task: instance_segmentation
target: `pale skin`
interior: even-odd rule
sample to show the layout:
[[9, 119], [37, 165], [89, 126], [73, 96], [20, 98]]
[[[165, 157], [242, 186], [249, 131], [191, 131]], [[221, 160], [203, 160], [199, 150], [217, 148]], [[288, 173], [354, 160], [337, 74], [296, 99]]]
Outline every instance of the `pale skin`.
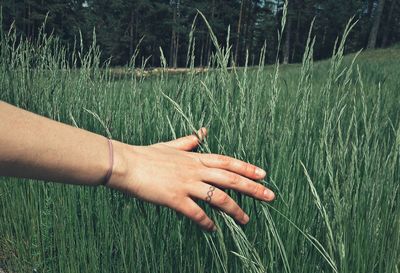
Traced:
[[[210, 205], [225, 212], [241, 224], [247, 224], [249, 217], [223, 189], [231, 189], [263, 201], [272, 201], [275, 197], [273, 192], [254, 180], [264, 179], [266, 173], [261, 168], [230, 157], [216, 154], [204, 154], [192, 152], [199, 144], [199, 138], [207, 136], [207, 129], [201, 128], [196, 134], [148, 146], [135, 146], [112, 140], [114, 159], [112, 174], [106, 186], [125, 192], [140, 199], [168, 207], [190, 218], [205, 230], [212, 231], [216, 228], [214, 223], [196, 202], [197, 200], [209, 201]], [[70, 184], [98, 186], [102, 185], [110, 165], [108, 139], [100, 135], [55, 121], [18, 108], [4, 102], [0, 101], [0, 176], [22, 177]], [[207, 200], [207, 194], [213, 185], [211, 199]]]

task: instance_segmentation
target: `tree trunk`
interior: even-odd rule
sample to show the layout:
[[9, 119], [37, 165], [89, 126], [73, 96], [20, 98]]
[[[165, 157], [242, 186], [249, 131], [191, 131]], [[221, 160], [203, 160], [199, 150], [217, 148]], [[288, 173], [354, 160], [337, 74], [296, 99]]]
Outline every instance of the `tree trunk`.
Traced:
[[251, 65], [254, 66], [255, 62], [255, 51], [257, 50], [254, 50], [254, 37], [255, 19], [257, 11], [257, 7], [255, 3], [254, 5], [252, 5], [250, 13], [251, 15], [248, 21], [249, 27], [248, 41], [248, 45], [249, 51], [251, 55]]
[[[287, 64], [289, 63], [290, 49], [291, 28], [292, 26], [292, 17], [289, 11], [289, 7], [288, 5], [287, 22], [285, 40], [283, 48], [283, 64]], [[294, 5], [292, 4], [294, 3], [290, 2], [291, 5]], [[288, 2], [289, 4], [289, 1]]]
[[179, 17], [180, 17], [180, 2], [181, 1], [177, 0], [175, 4], [174, 3], [173, 16], [173, 22], [172, 37], [171, 41], [170, 58], [170, 65], [171, 65], [175, 68], [177, 67], [177, 63], [179, 46], [179, 32], [176, 31], [177, 26]]
[[235, 63], [237, 64], [239, 49], [240, 40], [241, 28], [242, 23], [243, 9], [244, 4], [246, 0], [242, 0], [241, 3], [239, 16], [237, 32], [237, 38], [235, 50]]
[[133, 29], [134, 25], [134, 12], [132, 8], [131, 12], [130, 21], [130, 34], [129, 51], [129, 57], [132, 57], [133, 53], [134, 33]]
[[300, 29], [301, 19], [300, 21], [301, 15], [301, 10], [298, 6], [297, 8], [297, 21], [296, 25], [295, 40], [293, 44], [292, 42], [292, 54], [291, 58], [292, 62], [294, 61], [296, 54], [296, 49], [298, 46], [300, 42]]
[[[205, 39], [201, 39], [201, 48], [200, 57], [200, 61], [199, 66], [202, 67], [203, 67], [203, 63], [204, 51], [205, 43]], [[205, 38], [207, 39], [207, 35]]]
[[374, 49], [376, 46], [377, 38], [380, 24], [383, 11], [385, 2], [385, 0], [379, 0], [377, 9], [375, 13], [372, 27], [370, 33], [369, 37], [368, 42], [367, 48], [372, 49]]
[[244, 8], [243, 25], [243, 35], [242, 35], [244, 42], [245, 50], [249, 49], [248, 48], [248, 39], [249, 25], [251, 9], [251, 1], [247, 1], [247, 2]]
[[27, 33], [26, 31], [28, 38], [32, 38], [30, 37], [31, 33], [30, 35], [31, 25], [31, 6], [32, 5], [28, 4], [28, 13], [27, 28]]
[[178, 58], [179, 44], [179, 40], [180, 36], [178, 32], [176, 35], [175, 48], [174, 60], [173, 65], [174, 68], [177, 68], [178, 64]]
[[177, 5], [178, 4], [174, 3], [173, 10], [173, 20], [171, 38], [170, 52], [169, 59], [169, 66], [173, 66], [173, 65], [175, 62], [174, 58], [175, 56], [176, 48], [175, 50], [176, 44], [176, 38], [177, 34], [176, 32], [177, 14]]
[[367, 15], [368, 17], [372, 17], [373, 3], [374, 5], [375, 0], [367, 0], [368, 2], [367, 11]]
[[[209, 63], [211, 55], [211, 39], [208, 34], [208, 30], [206, 27], [206, 48], [207, 54], [205, 62], [207, 64]], [[213, 0], [212, 3], [212, 9], [211, 18], [211, 22], [214, 22], [215, 16], [215, 0]]]
[[207, 29], [206, 30], [206, 43], [205, 47], [207, 52], [207, 56], [205, 57], [206, 59], [205, 58], [205, 63], [208, 64], [210, 60], [211, 54], [211, 39], [208, 34]]
[[393, 15], [393, 10], [395, 9], [395, 5], [397, 0], [392, 0], [391, 6], [390, 7], [389, 14], [387, 18], [386, 27], [385, 26], [382, 42], [382, 47], [386, 47], [388, 45], [388, 41], [389, 35], [391, 31], [391, 23]]

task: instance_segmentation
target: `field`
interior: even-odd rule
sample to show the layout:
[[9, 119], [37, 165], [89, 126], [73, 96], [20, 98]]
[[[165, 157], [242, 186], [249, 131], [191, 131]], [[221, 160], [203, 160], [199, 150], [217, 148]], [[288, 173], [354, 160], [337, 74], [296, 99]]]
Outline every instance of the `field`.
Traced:
[[266, 168], [269, 176], [263, 182], [277, 193], [277, 201], [266, 204], [232, 192], [233, 196], [251, 217], [250, 224], [240, 228], [227, 216], [200, 203], [218, 224], [218, 232], [211, 234], [205, 233], [187, 219], [166, 208], [158, 207], [104, 188], [79, 187], [11, 178], [0, 178], [0, 267], [15, 272], [294, 272], [392, 273], [400, 271], [400, 208], [399, 203], [400, 159], [400, 47], [343, 56], [344, 40], [337, 47], [331, 60], [312, 62], [312, 40], [301, 64], [250, 67], [228, 69], [229, 49], [219, 48], [211, 63], [212, 70], [200, 73], [192, 69], [188, 73], [170, 74], [164, 71], [148, 76], [132, 74], [133, 66], [121, 68], [126, 73], [118, 73], [99, 62], [99, 53], [95, 46], [88, 46], [85, 51], [68, 54], [55, 37], [44, 36], [37, 42], [17, 42], [12, 32], [1, 36], [0, 99], [48, 117], [132, 144], [145, 145], [185, 135], [202, 126], [209, 128], [209, 136], [200, 151], [230, 155]]

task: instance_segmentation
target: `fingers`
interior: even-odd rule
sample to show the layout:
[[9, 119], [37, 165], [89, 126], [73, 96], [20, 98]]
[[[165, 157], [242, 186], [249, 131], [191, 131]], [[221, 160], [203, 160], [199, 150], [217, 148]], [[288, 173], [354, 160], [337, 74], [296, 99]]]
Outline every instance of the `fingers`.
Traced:
[[175, 208], [175, 210], [181, 213], [198, 224], [201, 228], [207, 231], [215, 231], [216, 229], [214, 222], [210, 219], [201, 207], [196, 204], [193, 200], [189, 198], [185, 198], [183, 202], [180, 203], [178, 208]]
[[265, 201], [271, 201], [275, 198], [275, 194], [270, 190], [262, 185], [235, 173], [220, 169], [213, 168], [209, 168], [207, 171], [202, 173], [202, 180], [222, 188], [232, 189], [243, 193], [249, 196]]
[[194, 198], [203, 200], [220, 209], [229, 215], [233, 218], [238, 222], [242, 224], [246, 224], [249, 220], [249, 217], [238, 205], [230, 196], [221, 190], [212, 185], [200, 182], [195, 186], [190, 189], [189, 195]]
[[175, 140], [163, 143], [164, 144], [172, 148], [173, 148], [184, 151], [190, 151], [196, 148], [199, 144], [207, 135], [207, 129], [203, 127], [203, 128], [199, 129], [197, 133], [196, 134], [194, 133], [191, 135], [179, 138]]
[[266, 172], [260, 168], [251, 164], [226, 156], [215, 154], [194, 154], [195, 157], [196, 155], [204, 165], [211, 168], [215, 168], [224, 169], [252, 179], [262, 179], [266, 176]]

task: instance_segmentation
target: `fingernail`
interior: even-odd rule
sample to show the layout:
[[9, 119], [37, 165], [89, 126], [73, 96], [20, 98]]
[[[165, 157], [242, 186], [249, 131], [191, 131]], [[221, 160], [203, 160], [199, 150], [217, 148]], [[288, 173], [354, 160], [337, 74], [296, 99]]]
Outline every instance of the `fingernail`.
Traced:
[[259, 168], [256, 168], [256, 172], [257, 176], [261, 177], [265, 177], [266, 173], [263, 169]]
[[264, 196], [267, 201], [271, 201], [271, 200], [275, 199], [275, 196], [274, 192], [270, 191], [272, 190], [266, 189], [264, 191]]
[[212, 233], [213, 232], [217, 231], [217, 227], [214, 225], [212, 229]]
[[243, 220], [244, 224], [248, 223], [249, 221], [249, 216], [246, 214], [244, 214]]
[[202, 130], [201, 130], [197, 132], [193, 131], [192, 134], [194, 136], [197, 138], [197, 141], [202, 142], [204, 138], [204, 134]]

